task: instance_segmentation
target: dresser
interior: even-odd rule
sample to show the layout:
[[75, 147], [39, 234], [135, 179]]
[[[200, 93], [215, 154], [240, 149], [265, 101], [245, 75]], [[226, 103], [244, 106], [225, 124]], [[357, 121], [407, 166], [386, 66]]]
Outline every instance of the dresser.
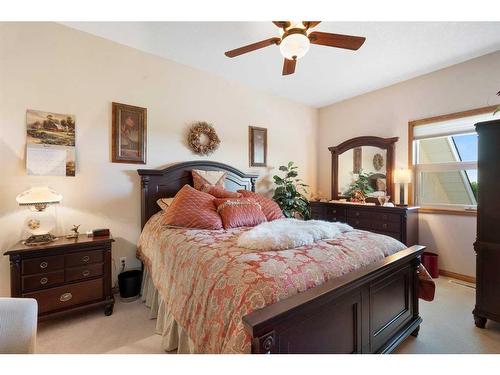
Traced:
[[49, 244], [38, 246], [26, 246], [19, 242], [4, 254], [10, 258], [11, 296], [33, 298], [37, 300], [39, 320], [93, 307], [103, 306], [105, 315], [111, 315], [113, 311], [114, 301], [111, 282], [111, 251], [113, 239], [109, 236], [97, 237], [88, 237], [81, 234], [78, 238], [72, 239], [61, 238]]
[[474, 247], [476, 254], [476, 303], [473, 313], [476, 326], [484, 329], [488, 318], [500, 322], [500, 232], [499, 228], [500, 218], [500, 197], [499, 193], [500, 181], [499, 167], [500, 157], [500, 119], [476, 124], [476, 129], [478, 136], [478, 195], [477, 218], [477, 235]]
[[418, 207], [389, 207], [344, 203], [310, 202], [311, 214], [312, 219], [330, 221], [334, 222], [337, 221], [346, 223], [357, 229], [365, 230], [381, 234], [387, 235], [396, 239], [408, 246], [414, 245], [418, 243]]

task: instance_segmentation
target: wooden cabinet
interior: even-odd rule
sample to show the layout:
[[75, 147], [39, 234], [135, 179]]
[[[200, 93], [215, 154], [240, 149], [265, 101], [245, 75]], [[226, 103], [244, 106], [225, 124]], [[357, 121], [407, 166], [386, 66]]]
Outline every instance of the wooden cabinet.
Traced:
[[11, 296], [33, 298], [37, 299], [38, 305], [39, 320], [91, 307], [104, 306], [105, 315], [112, 315], [114, 303], [111, 281], [111, 245], [114, 240], [109, 236], [91, 238], [81, 235], [75, 239], [61, 238], [49, 244], [40, 246], [24, 246], [21, 241], [4, 254], [10, 256], [11, 288]]
[[500, 178], [499, 170], [500, 152], [500, 120], [496, 120], [475, 124], [478, 135], [478, 195], [477, 218], [477, 237], [474, 246], [476, 253], [476, 303], [473, 313], [476, 326], [484, 329], [488, 318], [500, 322], [500, 233], [499, 229], [500, 217], [500, 200], [499, 196]]
[[336, 203], [316, 202], [310, 202], [312, 219], [331, 221], [335, 222], [337, 221], [346, 223], [357, 229], [361, 229], [390, 236], [402, 242], [407, 246], [411, 246], [418, 243], [418, 207], [388, 207], [365, 205]]

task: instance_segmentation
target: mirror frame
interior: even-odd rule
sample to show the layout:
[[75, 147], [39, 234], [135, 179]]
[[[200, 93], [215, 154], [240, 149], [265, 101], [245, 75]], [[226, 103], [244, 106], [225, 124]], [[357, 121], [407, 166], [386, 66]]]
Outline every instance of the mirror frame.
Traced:
[[364, 146], [371, 146], [386, 150], [386, 183], [387, 187], [386, 194], [390, 196], [394, 200], [393, 191], [393, 172], [395, 164], [395, 144], [399, 139], [400, 137], [384, 138], [373, 136], [362, 136], [347, 140], [336, 146], [332, 146], [328, 148], [331, 153], [331, 195], [333, 200], [339, 199], [338, 190], [338, 161], [339, 155], [353, 148]]

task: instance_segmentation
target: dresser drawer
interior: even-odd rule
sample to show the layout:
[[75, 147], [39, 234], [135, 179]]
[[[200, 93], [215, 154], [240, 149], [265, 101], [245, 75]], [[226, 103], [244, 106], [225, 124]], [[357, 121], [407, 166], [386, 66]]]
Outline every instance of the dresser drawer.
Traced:
[[65, 255], [65, 267], [75, 267], [90, 264], [103, 262], [103, 250], [94, 250], [92, 251], [88, 251], [69, 254]]
[[398, 223], [401, 221], [401, 217], [399, 214], [380, 212], [375, 212], [364, 210], [353, 209], [349, 209], [346, 216], [353, 218], [368, 219], [380, 222], [393, 222]]
[[66, 308], [72, 306], [103, 299], [103, 278], [67, 285], [30, 293], [23, 294], [23, 297], [34, 298], [38, 301], [38, 308], [39, 314]]
[[383, 222], [375, 220], [368, 218], [358, 218], [348, 217], [347, 221], [349, 225], [353, 226], [353, 227], [361, 229], [374, 230], [388, 232], [395, 232], [399, 233], [401, 230], [401, 224], [394, 222]]
[[91, 264], [87, 266], [78, 267], [72, 268], [67, 268], [65, 271], [65, 279], [67, 282], [71, 281], [82, 280], [103, 275], [103, 263], [97, 264]]
[[64, 270], [52, 272], [35, 275], [25, 276], [22, 279], [22, 288], [23, 292], [47, 288], [57, 284], [60, 284], [64, 282]]
[[338, 221], [345, 222], [346, 220], [346, 208], [344, 207], [340, 207], [335, 206], [331, 207], [326, 207], [325, 211], [326, 219], [326, 220], [331, 221]]
[[57, 270], [64, 269], [64, 256], [49, 256], [47, 257], [42, 257], [38, 258], [26, 259], [22, 261], [22, 271], [23, 275], [36, 274], [41, 273], [45, 273]]

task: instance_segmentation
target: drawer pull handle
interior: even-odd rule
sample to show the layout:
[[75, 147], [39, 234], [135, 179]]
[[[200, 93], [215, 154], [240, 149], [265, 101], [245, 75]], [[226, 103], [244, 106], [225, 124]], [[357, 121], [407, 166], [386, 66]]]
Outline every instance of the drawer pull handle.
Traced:
[[59, 299], [61, 302], [65, 302], [71, 300], [73, 296], [72, 295], [72, 294], [68, 292], [69, 293], [63, 293], [60, 297]]
[[355, 223], [355, 225], [359, 225], [359, 220], [356, 220]]
[[48, 280], [48, 278], [46, 277], [42, 277], [40, 280], [40, 284], [43, 285], [47, 284]]
[[85, 270], [82, 272], [82, 276], [87, 277], [90, 275], [90, 271], [89, 270]]
[[337, 218], [335, 217], [333, 217], [333, 221], [336, 222], [337, 220]]
[[385, 223], [381, 226], [385, 229], [387, 229], [388, 225]]
[[333, 209], [332, 212], [334, 214], [336, 214], [337, 213], [336, 209]]
[[81, 260], [83, 261], [81, 262], [87, 263], [90, 259], [90, 257], [86, 255], [87, 256], [83, 256]]
[[40, 263], [40, 268], [44, 269], [48, 267], [48, 262], [44, 261]]
[[354, 214], [358, 217], [361, 215], [359, 214], [361, 213], [357, 212]]

